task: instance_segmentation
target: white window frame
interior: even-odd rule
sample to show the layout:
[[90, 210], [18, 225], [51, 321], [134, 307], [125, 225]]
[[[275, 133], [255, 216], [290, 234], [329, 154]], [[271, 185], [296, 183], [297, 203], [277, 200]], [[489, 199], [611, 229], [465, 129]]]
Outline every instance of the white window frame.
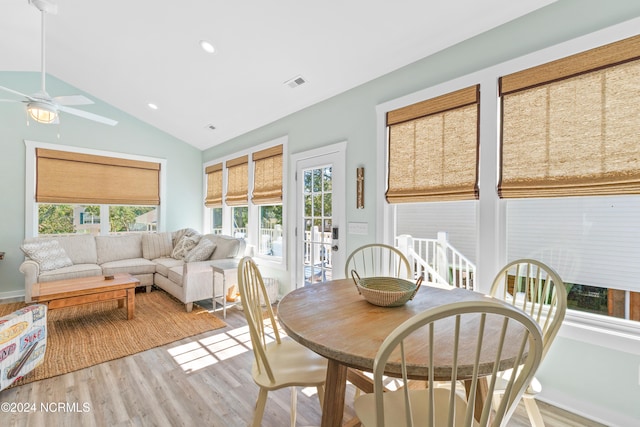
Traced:
[[[207, 186], [205, 169], [209, 166], [223, 162], [223, 171], [225, 170], [227, 161], [244, 155], [248, 155], [248, 226], [246, 242], [248, 248], [253, 248], [255, 258], [259, 259], [261, 265], [286, 270], [287, 241], [286, 234], [287, 213], [286, 203], [288, 167], [286, 160], [287, 156], [288, 136], [283, 136], [241, 151], [237, 151], [226, 156], [213, 159], [203, 164], [203, 187], [205, 194]], [[282, 218], [283, 235], [282, 257], [277, 257], [258, 254], [259, 211], [260, 205], [256, 205], [251, 202], [251, 196], [254, 184], [254, 163], [251, 157], [252, 153], [278, 145], [283, 145], [283, 164], [282, 169], [283, 177], [282, 186], [283, 201]], [[227, 174], [223, 173], [223, 205], [222, 234], [230, 235], [232, 229], [231, 206], [226, 205], [224, 201], [227, 185]], [[203, 229], [207, 233], [211, 232], [211, 208], [204, 206], [203, 216], [204, 220]]]
[[[154, 157], [120, 153], [101, 150], [47, 143], [28, 140], [24, 140], [25, 148], [25, 237], [30, 238], [38, 235], [38, 204], [35, 200], [36, 180], [36, 149], [39, 148], [94, 155], [149, 162], [160, 163], [160, 198], [161, 202], [158, 208], [158, 217], [157, 232], [165, 231], [164, 219], [166, 215], [166, 170], [167, 160]], [[108, 218], [108, 205], [100, 205], [101, 209], [101, 235], [108, 235], [110, 230]], [[106, 211], [107, 221], [102, 221]]]
[[[376, 106], [377, 128], [378, 171], [387, 171], [387, 148], [386, 112], [477, 83], [481, 83], [480, 116], [480, 150], [479, 177], [480, 197], [478, 209], [477, 234], [478, 244], [476, 254], [479, 290], [486, 293], [496, 271], [506, 263], [506, 201], [499, 199], [495, 190], [498, 180], [499, 156], [499, 120], [498, 77], [562, 58], [603, 45], [637, 35], [640, 24], [640, 17], [623, 23], [490, 67], [456, 79], [442, 83], [403, 97]], [[558, 335], [598, 346], [608, 347], [640, 356], [640, 322], [572, 310], [568, 311]], [[377, 173], [377, 215], [379, 219], [376, 228], [377, 241], [394, 242], [395, 210], [384, 199], [383, 194], [386, 187], [386, 173]]]

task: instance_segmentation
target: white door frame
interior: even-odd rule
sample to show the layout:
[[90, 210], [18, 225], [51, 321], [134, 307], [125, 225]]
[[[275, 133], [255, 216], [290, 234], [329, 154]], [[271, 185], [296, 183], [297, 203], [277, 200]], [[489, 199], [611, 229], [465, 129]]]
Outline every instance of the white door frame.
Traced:
[[339, 227], [338, 250], [333, 253], [333, 278], [340, 278], [343, 273], [342, 268], [334, 268], [344, 264], [346, 247], [346, 221], [345, 200], [346, 194], [345, 190], [346, 182], [346, 156], [347, 140], [318, 148], [290, 155], [290, 183], [288, 187], [294, 196], [287, 199], [294, 203], [288, 203], [288, 235], [293, 237], [289, 241], [291, 249], [289, 255], [291, 263], [289, 262], [291, 278], [289, 291], [303, 285], [304, 281], [302, 277], [298, 277], [299, 267], [303, 261], [299, 238], [296, 234], [296, 228], [302, 232], [301, 219], [303, 214], [301, 210], [302, 202], [299, 198], [301, 194], [296, 177], [299, 163], [317, 158], [319, 164], [326, 164], [328, 158], [333, 157], [332, 194], [333, 205], [332, 212], [332, 227]]

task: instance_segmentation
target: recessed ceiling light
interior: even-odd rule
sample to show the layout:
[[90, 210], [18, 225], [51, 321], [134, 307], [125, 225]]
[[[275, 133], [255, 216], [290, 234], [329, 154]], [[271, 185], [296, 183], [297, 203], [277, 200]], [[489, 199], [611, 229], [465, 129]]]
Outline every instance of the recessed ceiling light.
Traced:
[[215, 51], [215, 47], [209, 42], [205, 40], [200, 40], [199, 43], [201, 47], [205, 52], [210, 53], [214, 53]]
[[156, 104], [152, 103], [149, 103], [147, 104], [148, 108], [149, 108], [153, 110], [158, 110], [158, 106]]

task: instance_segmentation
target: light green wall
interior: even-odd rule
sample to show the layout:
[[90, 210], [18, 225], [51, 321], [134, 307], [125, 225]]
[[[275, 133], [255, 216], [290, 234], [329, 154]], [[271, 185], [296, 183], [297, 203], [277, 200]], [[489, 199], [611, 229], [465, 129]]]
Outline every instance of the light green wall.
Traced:
[[[53, 96], [83, 94], [95, 101], [95, 105], [77, 107], [118, 120], [118, 124], [112, 127], [62, 113], [59, 125], [26, 124], [26, 112], [24, 104], [0, 102], [0, 227], [0, 251], [6, 252], [4, 261], [0, 261], [0, 296], [24, 293], [24, 279], [18, 268], [24, 257], [19, 248], [25, 236], [25, 140], [80, 147], [167, 159], [167, 181], [166, 200], [161, 201], [166, 207], [165, 230], [172, 230], [185, 227], [202, 228], [202, 155], [201, 151], [98, 100], [91, 96], [51, 76], [47, 76], [47, 91]], [[40, 85], [40, 73], [0, 72], [0, 85], [28, 94], [36, 92]], [[1, 91], [0, 98], [11, 98]]]
[[[346, 210], [347, 222], [368, 222], [370, 231], [377, 220], [374, 200], [382, 197], [384, 189], [375, 187], [375, 175], [385, 172], [377, 170], [376, 145], [376, 105], [453, 79], [615, 24], [640, 16], [640, 0], [561, 0], [547, 7], [344, 93], [205, 151], [203, 157], [204, 162], [213, 160], [284, 135], [288, 136], [290, 154], [345, 140], [348, 141], [346, 165], [347, 175]], [[594, 417], [609, 413], [617, 413], [616, 422], [621, 425], [633, 425], [639, 417], [640, 388], [637, 383], [639, 358], [625, 353], [560, 337], [557, 342], [563, 353], [550, 354], [539, 371], [545, 382], [545, 387], [570, 396], [577, 402], [555, 402]], [[355, 170], [357, 166], [366, 166], [366, 206], [364, 210], [355, 210], [355, 189]], [[375, 238], [373, 233], [367, 237], [349, 236], [347, 252], [364, 243], [372, 242]], [[600, 367], [593, 376], [590, 370], [594, 365]], [[591, 354], [589, 363], [584, 362], [586, 354]], [[616, 375], [606, 375], [606, 370], [615, 371]], [[622, 381], [621, 377], [636, 379]], [[582, 362], [572, 365], [574, 359]], [[382, 52], [380, 60], [385, 60]]]
[[[640, 425], [640, 355], [638, 355], [638, 343], [629, 343], [629, 353], [587, 343], [563, 337], [557, 337], [542, 365], [537, 376], [544, 388], [551, 386], [554, 392], [559, 392], [575, 398], [580, 398], [595, 405], [604, 407], [609, 413], [609, 417], [602, 420], [609, 425], [616, 424], [634, 426]], [[630, 419], [626, 424], [617, 417]]]

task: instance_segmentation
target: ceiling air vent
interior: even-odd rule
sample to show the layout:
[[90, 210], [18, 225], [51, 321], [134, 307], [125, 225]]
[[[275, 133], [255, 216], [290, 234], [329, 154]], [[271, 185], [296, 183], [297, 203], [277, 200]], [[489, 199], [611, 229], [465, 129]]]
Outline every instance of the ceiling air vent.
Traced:
[[297, 76], [285, 82], [285, 84], [291, 88], [295, 88], [307, 82], [306, 81], [302, 76]]

